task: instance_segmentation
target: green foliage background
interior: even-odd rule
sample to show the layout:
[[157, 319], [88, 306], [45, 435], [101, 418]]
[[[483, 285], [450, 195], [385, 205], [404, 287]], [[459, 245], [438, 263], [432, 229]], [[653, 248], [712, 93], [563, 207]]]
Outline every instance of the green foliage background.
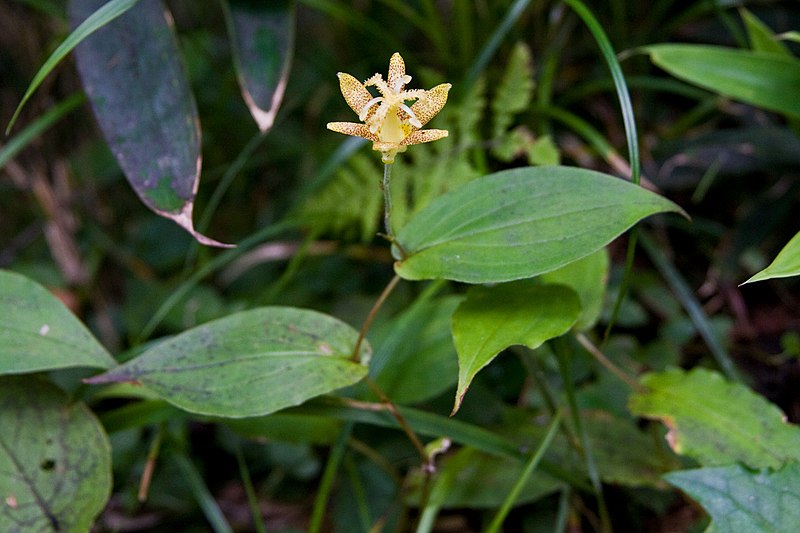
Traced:
[[[143, 182], [124, 175], [94, 119], [72, 58], [48, 64], [71, 33], [67, 7], [58, 1], [14, 0], [0, 4], [0, 118], [5, 126], [30, 93], [7, 137], [0, 140], [0, 480], [0, 530], [133, 531], [785, 531], [794, 524], [798, 488], [800, 305], [797, 295], [800, 129], [798, 105], [800, 5], [791, 1], [717, 3], [704, 1], [608, 2], [302, 0], [262, 4], [237, 1], [167, 2], [190, 90], [178, 99], [194, 99], [202, 142], [199, 180], [191, 230], [237, 247], [229, 250], [202, 246], [173, 221], [153, 213], [136, 197]], [[404, 257], [382, 237], [381, 159], [366, 143], [328, 132], [327, 121], [356, 120], [339, 93], [337, 71], [367, 79], [401, 51], [416, 89], [452, 82], [450, 100], [430, 126], [450, 131], [449, 137], [401, 153], [392, 171], [393, 222]], [[543, 178], [547, 190], [567, 181], [549, 228], [562, 238], [573, 228], [598, 242], [556, 246], [556, 263], [536, 270], [546, 240], [530, 221], [552, 204], [525, 203], [523, 215], [501, 210], [524, 230], [493, 256], [482, 251], [471, 278], [435, 270], [420, 258], [476, 250], [512, 236], [472, 240], [426, 232], [466, 202], [464, 191], [493, 191], [485, 179], [514, 175]], [[246, 56], [246, 39], [230, 45], [238, 17], [252, 8], [272, 25], [261, 56]], [[598, 215], [592, 203], [604, 189], [591, 170], [617, 176], [619, 206]], [[240, 84], [246, 70], [253, 97], [275, 113], [272, 125], [256, 121]], [[478, 197], [479, 211], [453, 214], [452, 225], [478, 224], [500, 194]], [[506, 274], [525, 241], [532, 255], [522, 274]], [[130, 102], [131, 123], [146, 123], [147, 98]], [[159, 182], [172, 207], [181, 205], [175, 182]], [[160, 148], [187, 145], [168, 131]], [[607, 221], [619, 238], [596, 237]], [[136, 9], [135, 2], [117, 2], [110, 9]], [[374, 307], [389, 283], [388, 299]], [[271, 100], [284, 81], [283, 99]]]

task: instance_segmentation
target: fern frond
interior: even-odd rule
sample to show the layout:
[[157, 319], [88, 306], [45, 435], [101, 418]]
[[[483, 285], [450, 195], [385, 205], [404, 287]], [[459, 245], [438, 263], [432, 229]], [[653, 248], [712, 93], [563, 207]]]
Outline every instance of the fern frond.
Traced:
[[306, 201], [299, 210], [297, 216], [300, 222], [309, 225], [321, 233], [346, 240], [359, 240], [366, 243], [375, 236], [381, 219], [383, 198], [380, 189], [382, 170], [371, 154], [355, 154], [329, 183]]
[[492, 138], [498, 138], [504, 135], [511, 126], [516, 115], [528, 108], [533, 94], [534, 86], [532, 55], [528, 46], [520, 41], [514, 48], [503, 76], [498, 84], [492, 103]]

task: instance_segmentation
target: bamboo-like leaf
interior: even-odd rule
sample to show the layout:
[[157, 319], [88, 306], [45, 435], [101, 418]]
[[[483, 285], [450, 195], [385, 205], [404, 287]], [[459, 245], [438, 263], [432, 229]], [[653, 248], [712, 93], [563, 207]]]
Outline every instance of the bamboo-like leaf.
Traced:
[[157, 345], [143, 354], [106, 373], [87, 380], [91, 384], [130, 382], [144, 385], [165, 400], [189, 412], [233, 418], [265, 415], [286, 407], [297, 405], [308, 399], [355, 383], [366, 375], [370, 348], [366, 343], [361, 344], [360, 363], [349, 360], [359, 334], [349, 326], [332, 317], [314, 311], [284, 307], [266, 307], [233, 314], [189, 330]]
[[800, 119], [800, 99], [796, 96], [800, 83], [800, 60], [780, 54], [768, 52], [742, 50], [713, 46], [677, 44], [650, 45], [643, 49], [655, 64], [676, 77], [688, 82], [735, 99]]
[[76, 317], [53, 295], [42, 286], [19, 274], [0, 270], [0, 329], [0, 374], [15, 374], [72, 367], [110, 368], [116, 364], [111, 356]]
[[770, 279], [788, 277], [800, 275], [800, 232], [798, 232], [786, 245], [768, 267], [757, 273], [744, 283], [748, 283]]
[[442, 278], [472, 283], [502, 282], [531, 277], [556, 269], [599, 250], [638, 221], [652, 214], [669, 211], [682, 212], [680, 208], [665, 198], [623, 180], [585, 169], [552, 166], [519, 168], [495, 173], [467, 183], [440, 196], [415, 215], [397, 234], [393, 252], [398, 261], [394, 268], [402, 278], [414, 280]]
[[294, 41], [294, 6], [291, 0], [256, 2], [249, 0], [227, 0], [223, 3], [232, 44], [234, 62], [243, 97], [261, 132], [265, 132], [271, 128], [286, 87]]
[[7, 376], [0, 378], [0, 483], [0, 532], [85, 532], [90, 530], [93, 521], [103, 508], [111, 493], [111, 447], [103, 428], [83, 403], [71, 403], [65, 394], [48, 382], [29, 376]]
[[[203, 244], [215, 246], [226, 246], [195, 231], [192, 220], [194, 200], [198, 185], [201, 164], [199, 120], [185, 70], [182, 64], [171, 17], [159, 0], [141, 0], [137, 5], [84, 40], [75, 50], [78, 69], [98, 123], [120, 167], [131, 185], [144, 203], [153, 211], [176, 222]], [[102, 5], [104, 0], [71, 0], [70, 17], [73, 25], [77, 25]]]

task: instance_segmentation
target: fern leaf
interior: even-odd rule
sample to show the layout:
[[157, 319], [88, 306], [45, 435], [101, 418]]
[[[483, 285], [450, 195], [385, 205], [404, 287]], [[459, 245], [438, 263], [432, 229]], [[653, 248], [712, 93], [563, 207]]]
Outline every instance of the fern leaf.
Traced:
[[493, 138], [499, 138], [507, 131], [513, 122], [514, 116], [523, 111], [529, 106], [532, 97], [534, 86], [532, 56], [530, 49], [526, 44], [520, 42], [514, 48], [503, 76], [498, 84], [492, 104], [493, 118]]

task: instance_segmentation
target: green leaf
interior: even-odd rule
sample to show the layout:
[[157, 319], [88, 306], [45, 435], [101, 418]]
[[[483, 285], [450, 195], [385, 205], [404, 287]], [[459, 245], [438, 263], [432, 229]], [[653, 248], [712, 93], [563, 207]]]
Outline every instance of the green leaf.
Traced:
[[794, 117], [800, 119], [800, 100], [795, 96], [800, 85], [800, 60], [778, 54], [703, 45], [664, 44], [645, 47], [644, 51], [648, 53], [655, 64], [678, 78], [728, 97]]
[[669, 429], [667, 439], [671, 447], [678, 453], [692, 457], [705, 466], [716, 466], [740, 462], [753, 468], [778, 468], [788, 461], [800, 460], [800, 428], [786, 422], [784, 414], [774, 405], [741, 384], [728, 382], [718, 373], [699, 368], [687, 373], [677, 369], [647, 374], [640, 379], [648, 391], [636, 393], [630, 398], [629, 407], [634, 414], [662, 420]]
[[800, 232], [798, 232], [780, 252], [770, 265], [747, 280], [745, 283], [767, 280], [767, 279], [788, 277], [800, 275]]
[[674, 472], [667, 474], [665, 479], [697, 500], [711, 515], [713, 521], [710, 529], [717, 533], [766, 532], [784, 532], [795, 531], [800, 523], [800, 493], [796, 490], [800, 483], [800, 464], [793, 462], [776, 471], [764, 470], [752, 472], [739, 465]]
[[581, 312], [580, 301], [573, 290], [559, 285], [536, 285], [528, 280], [489, 287], [474, 286], [468, 291], [466, 300], [460, 304], [452, 319], [452, 332], [458, 354], [459, 376], [455, 403], [452, 414], [458, 411], [468, 388], [475, 375], [495, 358], [500, 351], [512, 345], [525, 345], [533, 350], [549, 339], [560, 336], [571, 328]]
[[442, 278], [473, 283], [500, 282], [530, 277], [558, 268], [599, 250], [642, 218], [664, 211], [683, 212], [674, 203], [652, 192], [611, 176], [579, 168], [553, 166], [519, 168], [495, 173], [467, 183], [440, 196], [414, 216], [397, 234], [393, 253], [399, 260], [395, 265], [396, 272], [403, 278], [413, 280]]
[[68, 54], [84, 39], [108, 23], [126, 12], [140, 0], [109, 0], [83, 21], [56, 49], [38, 70], [17, 107], [5, 131], [6, 135], [10, 132], [24, 106], [35, 91], [49, 74], [61, 61]]
[[56, 104], [13, 138], [9, 142], [4, 145], [0, 145], [0, 170], [24, 148], [45, 131], [66, 115], [83, 103], [85, 98], [82, 94], [77, 93]]
[[95, 518], [104, 507], [111, 493], [111, 448], [108, 439], [99, 423], [83, 403], [70, 403], [66, 395], [48, 382], [29, 376], [0, 377], [0, 455], [0, 496], [0, 531], [55, 531], [74, 532], [89, 531]]
[[260, 130], [264, 132], [270, 129], [284, 94], [294, 42], [294, 11], [292, 2], [288, 0], [264, 2], [255, 2], [247, 0], [228, 0], [223, 3], [228, 29], [231, 38], [234, 63], [243, 97]]
[[[214, 246], [225, 246], [198, 233], [193, 227], [192, 214], [201, 163], [199, 119], [187, 75], [183, 67], [171, 18], [160, 1], [154, 0], [140, 3], [84, 40], [75, 50], [78, 71], [98, 123], [119, 165], [129, 182], [146, 206], [158, 214], [176, 222], [201, 243]], [[102, 5], [104, 0], [72, 0], [69, 5], [71, 20], [75, 26]]]
[[566, 285], [577, 293], [581, 302], [581, 313], [573, 328], [579, 331], [584, 331], [594, 326], [601, 314], [609, 271], [610, 261], [608, 251], [604, 248], [592, 254], [541, 276], [541, 280], [546, 283]]
[[749, 11], [741, 7], [740, 13], [745, 24], [752, 49], [755, 51], [775, 53], [790, 57], [792, 56], [785, 45], [776, 39], [774, 34], [769, 27]]
[[189, 412], [233, 418], [265, 415], [355, 383], [366, 375], [370, 348], [363, 342], [360, 355], [363, 365], [349, 360], [359, 334], [351, 327], [332, 317], [314, 311], [285, 307], [266, 307], [233, 314], [189, 330], [158, 345], [123, 365], [86, 381], [93, 384], [120, 382], [141, 383], [167, 401]]
[[60, 301], [42, 286], [23, 276], [12, 272], [0, 270], [0, 323], [0, 374], [15, 374], [72, 367], [110, 368], [117, 363], [85, 327]]

